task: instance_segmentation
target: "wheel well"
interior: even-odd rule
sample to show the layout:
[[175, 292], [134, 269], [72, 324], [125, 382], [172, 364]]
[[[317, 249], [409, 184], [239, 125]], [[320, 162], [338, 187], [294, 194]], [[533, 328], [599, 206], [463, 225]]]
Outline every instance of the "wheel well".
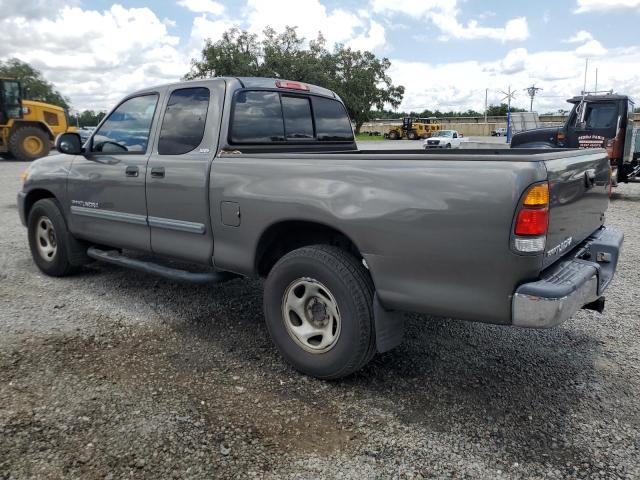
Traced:
[[361, 254], [353, 241], [343, 233], [333, 228], [319, 223], [302, 221], [284, 221], [271, 226], [261, 236], [256, 252], [255, 267], [258, 274], [262, 277], [266, 277], [274, 265], [281, 257], [298, 248], [309, 245], [318, 244], [326, 244], [340, 247], [353, 254], [356, 258], [361, 259]]
[[47, 198], [51, 198], [55, 199], [55, 195], [49, 191], [44, 189], [34, 189], [27, 194], [25, 201], [25, 218], [28, 219], [30, 211], [34, 204], [38, 201]]
[[50, 140], [54, 140], [54, 136], [51, 130], [46, 125], [41, 122], [29, 121], [25, 121], [21, 120], [19, 121], [15, 121], [12, 128], [11, 133], [12, 134], [18, 129], [25, 127], [33, 127], [37, 128], [41, 130], [48, 135]]

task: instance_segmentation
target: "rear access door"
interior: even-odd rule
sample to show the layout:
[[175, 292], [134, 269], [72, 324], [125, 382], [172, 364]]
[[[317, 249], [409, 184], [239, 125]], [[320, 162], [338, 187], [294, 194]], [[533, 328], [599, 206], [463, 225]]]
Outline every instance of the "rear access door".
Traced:
[[208, 264], [212, 263], [213, 237], [209, 204], [209, 170], [217, 148], [221, 112], [224, 100], [225, 82], [221, 80], [192, 82], [187, 85], [178, 85], [167, 91], [165, 103], [162, 107], [162, 112], [157, 143], [154, 147], [147, 166], [146, 196], [151, 240], [151, 249], [155, 253], [198, 263]]
[[550, 155], [550, 159], [545, 161], [550, 189], [550, 205], [549, 224], [544, 262], [545, 267], [551, 264], [576, 245], [583, 241], [602, 225], [609, 202], [608, 196], [609, 188], [609, 159], [604, 149], [589, 151], [573, 150]]

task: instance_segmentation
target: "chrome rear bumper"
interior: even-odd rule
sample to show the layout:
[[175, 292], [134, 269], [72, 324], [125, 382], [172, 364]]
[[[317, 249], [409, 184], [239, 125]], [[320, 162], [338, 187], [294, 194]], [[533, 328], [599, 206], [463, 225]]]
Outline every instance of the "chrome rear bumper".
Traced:
[[571, 257], [559, 261], [544, 271], [538, 281], [524, 284], [517, 289], [512, 299], [512, 325], [534, 328], [546, 328], [556, 326], [571, 317], [578, 310], [600, 298], [612, 279], [615, 272], [624, 236], [622, 232], [609, 227], [603, 227], [597, 231], [576, 249]]

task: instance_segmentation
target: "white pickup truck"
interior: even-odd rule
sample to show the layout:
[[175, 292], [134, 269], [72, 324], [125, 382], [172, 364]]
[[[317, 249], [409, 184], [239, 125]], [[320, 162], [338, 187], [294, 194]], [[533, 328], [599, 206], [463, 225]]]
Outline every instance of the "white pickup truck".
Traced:
[[451, 148], [460, 148], [462, 136], [457, 130], [442, 130], [435, 133], [430, 137], [423, 141], [423, 145], [424, 149]]

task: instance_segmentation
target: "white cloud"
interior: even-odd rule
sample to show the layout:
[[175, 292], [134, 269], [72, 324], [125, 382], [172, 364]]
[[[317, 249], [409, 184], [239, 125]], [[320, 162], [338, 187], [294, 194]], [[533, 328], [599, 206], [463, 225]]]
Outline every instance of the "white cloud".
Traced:
[[366, 45], [369, 50], [374, 50], [382, 46], [385, 40], [384, 28], [381, 24], [371, 21], [365, 17], [340, 8], [330, 10], [318, 0], [297, 0], [293, 3], [289, 0], [247, 0], [248, 11], [246, 18], [249, 30], [259, 34], [269, 25], [277, 31], [282, 31], [287, 26], [296, 27], [299, 34], [308, 40], [316, 38], [321, 31], [329, 46], [338, 43], [362, 45], [367, 38], [372, 42]]
[[[392, 59], [392, 66], [389, 73], [395, 84], [406, 86], [406, 93], [400, 109], [419, 111], [424, 109], [463, 110], [470, 108], [480, 111], [484, 109], [485, 88], [489, 89], [489, 103], [499, 103], [503, 95], [498, 92], [507, 89], [509, 85], [518, 92], [512, 105], [528, 109], [529, 98], [523, 90], [534, 83], [544, 89], [536, 98], [534, 107], [541, 112], [554, 111], [560, 108], [567, 108], [566, 99], [580, 92], [584, 81], [584, 60], [573, 50], [564, 50], [529, 52], [523, 49], [513, 49], [501, 59], [485, 62], [471, 61], [440, 64], [401, 61]], [[640, 46], [629, 49], [611, 49], [605, 57], [594, 58], [590, 63], [587, 87], [591, 88], [595, 79], [595, 68], [599, 69], [598, 88], [610, 89], [636, 97], [640, 96], [640, 71], [636, 68], [640, 61]]]
[[[498, 40], [502, 42], [524, 40], [530, 36], [526, 17], [519, 17], [508, 20], [503, 27], [491, 27], [481, 26], [477, 20], [473, 19], [464, 24], [458, 18], [461, 11], [458, 7], [456, 0], [422, 0], [418, 2], [411, 0], [372, 0], [372, 7], [374, 12], [386, 14], [396, 14], [407, 15], [415, 18], [431, 20], [441, 32], [441, 39], [455, 38], [462, 39], [475, 39], [486, 38]], [[480, 17], [485, 18], [486, 14]]]
[[576, 54], [580, 57], [597, 57], [605, 55], [607, 51], [598, 40], [590, 40], [575, 50]]
[[567, 43], [581, 43], [589, 41], [593, 39], [593, 37], [591, 33], [587, 31], [583, 30], [581, 30], [578, 32], [564, 41]]
[[370, 50], [375, 47], [385, 45], [386, 41], [385, 28], [377, 22], [371, 21], [369, 30], [366, 34], [364, 33], [357, 36], [348, 42], [348, 46], [355, 50]]
[[0, 19], [0, 29], [3, 33], [3, 40], [0, 44], [0, 59], [15, 57], [31, 64], [42, 72], [64, 95], [69, 96], [74, 107], [106, 109], [127, 93], [145, 86], [179, 79], [189, 68], [188, 61], [178, 49], [179, 38], [168, 34], [167, 27], [149, 8], [126, 8], [114, 4], [110, 9], [102, 12], [78, 8], [63, 7], [56, 15], [51, 13], [46, 17], [27, 19], [21, 16], [11, 16]]
[[640, 0], [577, 0], [577, 7], [574, 13], [583, 13], [625, 9], [633, 9], [640, 8]]
[[209, 13], [215, 15], [221, 15], [224, 13], [225, 9], [224, 5], [216, 1], [212, 0], [179, 0], [178, 3], [179, 5], [184, 7], [193, 12], [198, 13]]

